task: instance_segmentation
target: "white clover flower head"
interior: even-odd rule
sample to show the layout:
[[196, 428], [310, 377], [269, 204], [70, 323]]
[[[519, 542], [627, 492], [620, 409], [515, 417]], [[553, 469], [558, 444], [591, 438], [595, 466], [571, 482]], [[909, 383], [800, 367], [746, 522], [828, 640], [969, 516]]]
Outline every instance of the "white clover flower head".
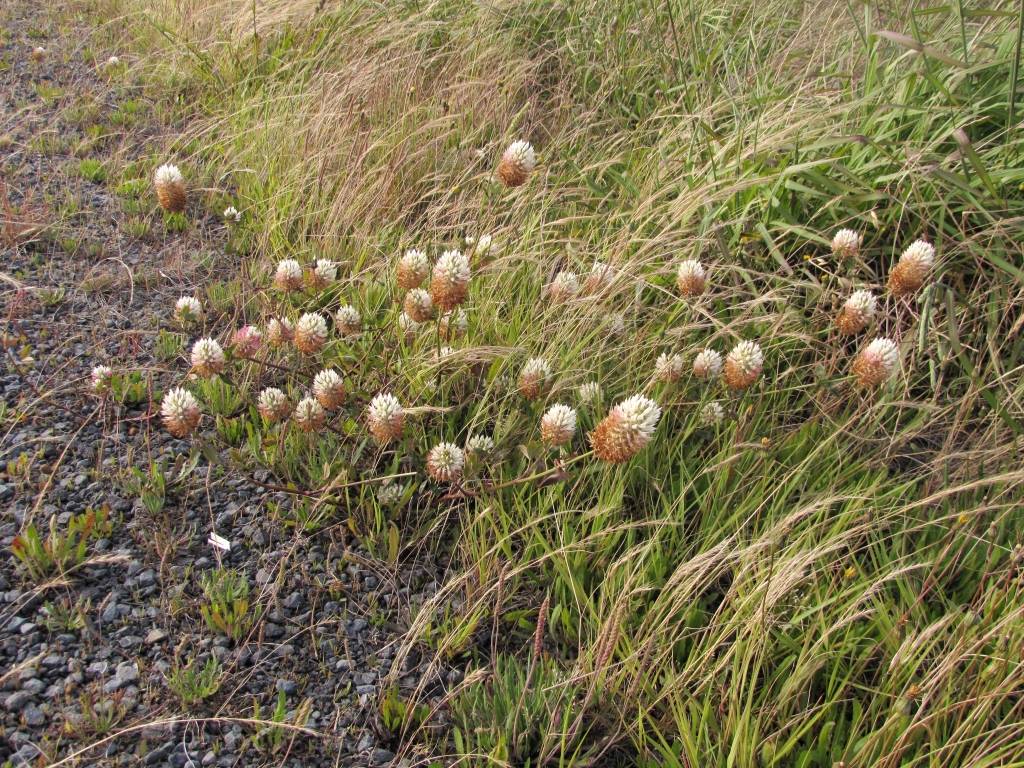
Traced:
[[405, 493], [405, 487], [402, 485], [393, 481], [386, 481], [378, 488], [377, 499], [381, 507], [392, 507], [398, 504], [401, 500]]
[[468, 329], [468, 318], [466, 312], [462, 310], [454, 310], [456, 311], [446, 313], [440, 318], [439, 328], [441, 335], [445, 338], [459, 338], [464, 337]]
[[317, 260], [313, 271], [315, 282], [322, 285], [333, 283], [336, 279], [338, 270], [337, 264], [332, 261], [324, 259]]
[[182, 296], [176, 301], [174, 309], [174, 318], [183, 324], [188, 324], [193, 322], [202, 316], [202, 305], [196, 298], [189, 296]]
[[229, 206], [223, 211], [222, 216], [227, 223], [239, 223], [241, 220], [241, 213], [233, 206]]
[[422, 250], [409, 248], [399, 260], [397, 271], [397, 281], [400, 288], [407, 290], [419, 287], [425, 279], [429, 271], [429, 262], [426, 253]]
[[695, 259], [686, 259], [681, 262], [677, 270], [677, 283], [683, 296], [696, 296], [704, 292], [706, 283], [706, 272], [701, 263]]
[[678, 354], [672, 354], [662, 353], [655, 362], [654, 375], [657, 380], [667, 383], [673, 383], [678, 381], [682, 374], [684, 365], [682, 357]]
[[491, 235], [487, 234], [481, 236], [476, 244], [475, 252], [478, 254], [486, 254], [491, 248], [493, 240]]
[[450, 357], [456, 354], [456, 351], [453, 347], [445, 345], [440, 347], [437, 354], [438, 359], [442, 360]]
[[342, 377], [333, 369], [326, 369], [315, 375], [313, 383], [313, 393], [318, 402], [326, 409], [331, 410], [335, 409], [343, 403], [347, 395]]
[[102, 395], [109, 391], [112, 383], [113, 375], [113, 370], [110, 366], [104, 365], [96, 365], [91, 372], [91, 380], [90, 385], [92, 390], [95, 394]]
[[472, 235], [467, 235], [464, 239], [466, 245], [468, 246], [472, 246], [476, 241], [475, 237], [471, 236]]
[[870, 343], [860, 355], [853, 365], [853, 372], [862, 386], [873, 387], [880, 385], [890, 377], [898, 365], [900, 357], [898, 345], [888, 338], [880, 337]]
[[536, 165], [536, 155], [534, 147], [528, 142], [524, 140], [517, 140], [508, 147], [504, 155], [511, 162], [523, 167], [528, 172], [532, 172]]
[[693, 365], [693, 374], [699, 378], [711, 380], [716, 379], [723, 372], [724, 362], [722, 356], [713, 349], [705, 348], [695, 357]]
[[257, 409], [262, 416], [272, 422], [280, 421], [288, 415], [290, 411], [290, 405], [287, 397], [283, 391], [277, 388], [272, 387], [268, 387], [260, 393], [257, 404]]
[[740, 341], [728, 355], [725, 362], [725, 379], [729, 387], [737, 391], [742, 391], [753, 385], [760, 376], [763, 366], [763, 354], [759, 345], [751, 341]]
[[165, 425], [170, 433], [176, 437], [184, 437], [198, 427], [201, 416], [200, 407], [198, 402], [191, 392], [181, 388], [171, 389], [164, 397], [161, 406], [161, 415]]
[[633, 395], [612, 408], [608, 416], [597, 425], [589, 438], [598, 459], [611, 463], [619, 464], [629, 460], [651, 441], [661, 415], [661, 409], [655, 402], [642, 395]]
[[710, 401], [701, 409], [700, 418], [702, 425], [708, 427], [713, 426], [723, 421], [725, 414], [724, 410], [720, 403], [716, 401]]
[[399, 316], [399, 323], [401, 334], [408, 342], [415, 338], [415, 336], [421, 332], [423, 324], [415, 321], [404, 312]]
[[627, 328], [625, 319], [623, 315], [619, 313], [606, 313], [602, 319], [603, 324], [609, 336], [613, 337], [617, 337], [621, 336], [625, 333]]
[[351, 306], [347, 305], [343, 305], [338, 310], [335, 317], [337, 327], [342, 334], [346, 335], [350, 335], [358, 332], [361, 326], [361, 317], [359, 312]]
[[267, 338], [270, 343], [276, 346], [280, 346], [289, 341], [294, 340], [294, 324], [287, 318], [271, 318], [267, 326]]
[[485, 458], [493, 454], [496, 446], [494, 441], [491, 437], [484, 435], [475, 435], [468, 439], [466, 445], [466, 452], [480, 458]]
[[577, 432], [577, 415], [575, 410], [565, 404], [557, 403], [550, 408], [543, 416], [541, 420], [541, 433], [543, 441], [552, 446], [559, 446], [570, 442]]
[[543, 358], [532, 358], [524, 365], [519, 378], [519, 389], [522, 395], [528, 399], [536, 399], [547, 384], [552, 374], [550, 365]]
[[380, 393], [373, 398], [368, 406], [367, 417], [371, 432], [382, 444], [390, 440], [400, 438], [404, 429], [405, 412], [399, 400], [393, 395], [389, 393]]
[[660, 407], [652, 400], [642, 395], [633, 395], [613, 408], [612, 412], [618, 414], [625, 428], [634, 432], [646, 442], [652, 439], [662, 412]]
[[286, 291], [296, 290], [302, 285], [303, 277], [302, 267], [296, 259], [284, 259], [279, 262], [276, 268], [274, 282], [281, 290]]
[[581, 385], [578, 390], [579, 397], [582, 402], [588, 404], [599, 404], [602, 398], [601, 388], [598, 382], [594, 381], [590, 381]]
[[433, 314], [433, 301], [430, 294], [425, 290], [421, 288], [416, 288], [409, 291], [406, 296], [404, 303], [405, 314], [415, 321], [421, 323], [429, 321]]
[[430, 450], [427, 457], [427, 468], [430, 475], [436, 482], [452, 482], [461, 478], [465, 465], [465, 455], [460, 447], [452, 443], [441, 442]]
[[299, 402], [295, 408], [293, 415], [296, 425], [304, 432], [308, 433], [317, 431], [321, 429], [326, 419], [326, 414], [320, 402], [314, 397], [306, 397]]
[[845, 304], [845, 310], [858, 316], [870, 320], [875, 316], [877, 309], [877, 301], [871, 290], [858, 290], [852, 294]]
[[119, 66], [120, 62], [119, 58], [115, 55], [116, 56], [111, 56], [107, 59], [106, 64], [109, 68], [113, 68]]
[[920, 239], [915, 241], [905, 249], [900, 258], [900, 263], [904, 262], [925, 268], [929, 268], [934, 264], [935, 251], [934, 247], [929, 243]]
[[154, 176], [154, 182], [157, 187], [182, 184], [184, 181], [183, 177], [178, 167], [172, 164], [164, 164], [157, 169]]
[[33, 60], [38, 61], [42, 61], [45, 57], [47, 52], [45, 48], [41, 46], [37, 46], [33, 51], [32, 56]]
[[211, 338], [202, 338], [195, 342], [191, 351], [191, 363], [196, 372], [203, 376], [210, 377], [218, 374], [223, 368], [225, 361], [225, 354], [217, 341]]
[[262, 334], [259, 329], [254, 326], [244, 326], [236, 331], [233, 338], [234, 353], [237, 357], [246, 358], [251, 358], [258, 352], [262, 345]]
[[574, 297], [579, 291], [580, 287], [576, 273], [569, 271], [561, 271], [556, 275], [549, 288], [549, 294], [552, 300], [556, 302], [566, 301]]
[[836, 233], [831, 242], [832, 253], [840, 260], [848, 258], [857, 254], [863, 238], [856, 231], [849, 229], [841, 229]]
[[454, 310], [465, 300], [468, 294], [468, 285], [471, 275], [468, 259], [464, 254], [457, 250], [445, 251], [434, 266], [431, 282], [431, 295], [434, 303], [442, 313]]
[[313, 312], [302, 315], [295, 327], [295, 342], [300, 351], [306, 354], [314, 354], [319, 351], [327, 339], [328, 331], [326, 320], [321, 314]]

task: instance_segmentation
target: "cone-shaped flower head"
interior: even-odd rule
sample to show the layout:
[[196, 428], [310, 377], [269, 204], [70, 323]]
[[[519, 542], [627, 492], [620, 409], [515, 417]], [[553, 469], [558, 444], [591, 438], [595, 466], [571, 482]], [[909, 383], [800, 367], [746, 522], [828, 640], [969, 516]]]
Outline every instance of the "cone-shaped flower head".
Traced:
[[558, 403], [552, 406], [543, 416], [541, 420], [541, 435], [544, 442], [552, 446], [560, 446], [570, 442], [577, 432], [577, 415], [574, 409], [566, 405]]
[[315, 266], [308, 272], [308, 280], [310, 287], [317, 289], [321, 289], [325, 288], [336, 280], [337, 276], [337, 266], [333, 261], [321, 259], [316, 261]]
[[287, 417], [291, 410], [290, 404], [287, 397], [283, 391], [277, 388], [270, 387], [263, 390], [260, 394], [258, 400], [257, 407], [260, 414], [269, 421], [274, 422], [280, 421]]
[[400, 502], [405, 492], [405, 487], [392, 481], [390, 481], [381, 485], [377, 493], [377, 499], [379, 504], [383, 507], [392, 507]]
[[367, 419], [370, 431], [381, 444], [385, 444], [391, 440], [401, 438], [404, 432], [405, 416], [405, 411], [396, 397], [388, 393], [381, 393], [374, 397], [368, 406]]
[[576, 273], [568, 271], [561, 271], [556, 275], [549, 288], [549, 293], [551, 300], [557, 303], [567, 301], [573, 298], [579, 291], [580, 287]]
[[476, 435], [469, 438], [466, 444], [466, 452], [479, 458], [483, 459], [492, 455], [496, 447], [494, 441], [491, 437], [484, 435]]
[[91, 372], [91, 376], [90, 387], [94, 394], [101, 395], [107, 393], [110, 389], [113, 376], [113, 371], [111, 367], [104, 365], [96, 365]]
[[270, 344], [280, 347], [284, 344], [294, 339], [294, 325], [288, 318], [273, 318], [268, 322], [267, 331], [267, 339]]
[[155, 173], [154, 180], [158, 201], [161, 207], [166, 211], [173, 214], [179, 214], [184, 213], [187, 203], [187, 192], [182, 174], [175, 165], [166, 164], [159, 167]]
[[596, 405], [600, 404], [602, 397], [601, 389], [599, 383], [595, 381], [583, 383], [579, 388], [578, 392], [581, 402], [588, 405]]
[[325, 409], [333, 410], [339, 407], [346, 399], [347, 393], [341, 376], [334, 369], [325, 369], [316, 375], [313, 382], [313, 392], [315, 397]]
[[461, 478], [465, 465], [465, 456], [461, 448], [451, 443], [441, 442], [430, 450], [427, 457], [427, 468], [430, 475], [436, 482], [454, 482]]
[[747, 389], [757, 381], [761, 374], [763, 366], [763, 354], [759, 345], [751, 341], [741, 341], [728, 355], [725, 362], [725, 380], [729, 387], [736, 391], [742, 391]]
[[429, 321], [433, 314], [433, 302], [429, 293], [425, 290], [421, 288], [416, 288], [409, 291], [405, 298], [404, 305], [405, 314], [415, 321], [421, 323]]
[[933, 246], [923, 240], [918, 240], [913, 243], [903, 252], [897, 265], [890, 273], [888, 285], [889, 291], [897, 298], [918, 290], [922, 285], [933, 265], [935, 252]]
[[701, 423], [705, 426], [713, 426], [719, 423], [724, 419], [725, 413], [723, 407], [716, 401], [710, 401], [701, 409], [700, 416]]
[[842, 311], [836, 320], [837, 327], [843, 335], [852, 335], [858, 333], [867, 327], [876, 314], [877, 302], [873, 294], [867, 290], [858, 290], [847, 300]]
[[675, 383], [680, 379], [682, 374], [684, 365], [682, 357], [678, 354], [669, 355], [666, 353], [662, 353], [655, 362], [654, 375], [657, 380], [666, 383]]
[[210, 377], [220, 373], [224, 366], [225, 358], [223, 351], [218, 342], [211, 338], [198, 339], [193, 346], [191, 352], [191, 363], [196, 372], [203, 376]]
[[621, 336], [626, 332], [626, 321], [622, 314], [618, 313], [606, 313], [602, 319], [602, 323], [608, 335], [613, 338]]
[[841, 229], [836, 233], [831, 242], [831, 247], [833, 255], [840, 261], [857, 256], [863, 238], [855, 231], [848, 229]]
[[531, 358], [524, 366], [519, 377], [518, 386], [521, 393], [527, 400], [537, 399], [549, 384], [552, 372], [549, 364], [543, 358]]
[[319, 431], [323, 426], [325, 422], [326, 416], [324, 409], [318, 401], [313, 397], [306, 397], [299, 402], [296, 407], [293, 414], [294, 421], [301, 431], [308, 433]]
[[434, 266], [431, 282], [431, 295], [434, 303], [441, 312], [448, 312], [457, 308], [466, 298], [468, 294], [468, 285], [471, 275], [468, 261], [465, 255], [455, 249], [443, 253]]
[[348, 305], [344, 305], [338, 309], [335, 317], [336, 325], [340, 333], [346, 336], [359, 332], [361, 325], [361, 317], [358, 311], [354, 308]]
[[680, 263], [677, 272], [677, 284], [683, 296], [695, 296], [704, 293], [706, 282], [706, 273], [700, 262], [695, 259], [686, 259]]
[[222, 215], [226, 223], [232, 224], [241, 222], [241, 213], [233, 206], [229, 206], [223, 211]]
[[422, 324], [417, 322], [403, 312], [399, 319], [399, 329], [401, 335], [407, 343], [412, 342], [422, 330]]
[[169, 432], [176, 437], [184, 437], [197, 428], [199, 424], [201, 415], [198, 400], [188, 391], [181, 388], [176, 388], [169, 391], [164, 397], [161, 407], [161, 415], [164, 423]]
[[284, 259], [278, 263], [275, 273], [274, 281], [277, 287], [284, 292], [296, 290], [302, 286], [303, 278], [303, 274], [301, 266], [297, 260], [291, 259]]
[[33, 51], [31, 57], [33, 61], [40, 62], [44, 61], [47, 53], [44, 47], [38, 45]]
[[196, 298], [187, 296], [182, 296], [175, 302], [174, 315], [175, 319], [183, 325], [189, 325], [199, 320], [202, 314], [202, 305]]
[[457, 310], [454, 312], [445, 313], [440, 319], [439, 328], [442, 338], [449, 339], [456, 339], [464, 337], [468, 329], [468, 318], [465, 310]]
[[612, 463], [623, 463], [635, 455], [652, 439], [661, 415], [661, 409], [655, 402], [641, 395], [634, 395], [613, 407], [608, 416], [599, 423], [590, 435], [590, 440], [596, 455], [600, 460]]
[[720, 376], [723, 370], [724, 364], [722, 357], [718, 352], [709, 348], [705, 348], [695, 357], [693, 365], [693, 372], [696, 377], [703, 379], [712, 380]]
[[259, 329], [254, 326], [244, 326], [236, 331], [233, 338], [234, 353], [237, 357], [244, 358], [250, 358], [254, 357], [262, 346], [262, 334]]
[[480, 237], [476, 244], [474, 251], [478, 256], [482, 256], [489, 252], [491, 248], [493, 240], [491, 235], [485, 234]]
[[300, 317], [295, 330], [295, 342], [300, 351], [306, 354], [314, 354], [318, 352], [326, 341], [328, 333], [327, 323], [324, 317], [318, 313], [306, 313]]
[[497, 174], [503, 184], [508, 188], [513, 188], [523, 185], [528, 179], [536, 165], [536, 156], [533, 146], [528, 142], [520, 140], [510, 145], [503, 155], [498, 165]]
[[399, 287], [404, 290], [411, 290], [420, 286], [426, 278], [429, 271], [429, 263], [425, 252], [418, 249], [408, 249], [398, 261], [396, 281]]
[[587, 278], [584, 289], [586, 293], [592, 295], [602, 293], [610, 287], [613, 281], [615, 274], [613, 269], [608, 265], [601, 261], [595, 261]]
[[884, 383], [892, 374], [899, 361], [899, 350], [896, 344], [889, 339], [880, 337], [871, 342], [862, 352], [854, 363], [852, 370], [858, 381], [862, 386], [872, 388]]

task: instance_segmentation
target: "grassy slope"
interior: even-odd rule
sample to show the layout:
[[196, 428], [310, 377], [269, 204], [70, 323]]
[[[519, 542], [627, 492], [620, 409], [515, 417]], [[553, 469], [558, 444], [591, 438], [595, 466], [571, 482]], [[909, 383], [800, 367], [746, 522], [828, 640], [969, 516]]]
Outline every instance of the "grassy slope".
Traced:
[[[283, 258], [333, 257], [346, 265], [341, 294], [392, 339], [391, 260], [407, 244], [442, 250], [466, 235], [494, 234], [500, 256], [474, 276], [465, 360], [489, 362], [486, 395], [472, 398], [456, 373], [433, 390], [432, 340], [397, 347], [380, 339], [363, 343], [350, 374], [367, 394], [391, 387], [407, 402], [451, 408], [422, 417], [405, 449], [418, 462], [433, 443], [491, 431], [509, 456], [499, 473], [508, 481], [527, 468], [514, 446], [536, 440], [540, 407], [525, 406], [498, 385], [529, 356], [544, 355], [559, 374], [551, 399], [577, 405], [576, 385], [599, 378], [608, 404], [645, 390], [666, 407], [654, 444], [622, 469], [577, 459], [567, 482], [543, 488], [515, 484], [468, 504], [401, 520], [402, 547], [433, 546], [418, 522], [454, 537], [458, 560], [437, 607], [410, 618], [410, 640], [469, 662], [470, 674], [451, 703], [456, 732], [419, 731], [417, 710], [386, 701], [384, 714], [405, 739], [518, 765], [553, 758], [576, 766], [617, 759], [667, 765], [1024, 765], [1015, 725], [1021, 718], [1020, 472], [1022, 299], [1020, 135], [1009, 96], [1020, 59], [1017, 18], [1010, 2], [967, 12], [962, 6], [813, 3], [434, 2], [259, 5], [160, 6], [144, 15], [129, 2], [90, 6], [112, 35], [129, 34], [151, 87], [199, 115], [167, 157], [179, 159], [213, 206], [240, 200], [258, 266]], [[706, 344], [724, 353], [740, 338], [759, 340], [767, 355], [763, 382], [741, 397], [685, 377], [676, 387], [651, 383], [653, 360], [663, 350], [691, 356]], [[917, 236], [935, 243], [938, 265], [925, 289], [906, 301], [882, 297], [877, 325], [852, 342], [837, 336], [831, 319], [852, 289], [883, 286], [899, 252]], [[623, 272], [611, 297], [553, 308], [542, 292], [558, 269], [586, 273], [596, 257]], [[900, 342], [902, 369], [877, 395], [849, 386], [848, 365], [874, 332]], [[520, 191], [502, 191], [490, 177], [502, 148], [521, 137], [539, 147], [539, 171]], [[674, 266], [695, 256], [711, 267], [709, 294], [687, 304], [674, 292]], [[842, 225], [864, 233], [863, 258], [844, 268], [828, 256], [828, 239]], [[259, 277], [244, 298], [255, 317], [279, 301]], [[722, 401], [729, 418], [709, 432], [697, 414], [712, 398]], [[352, 449], [334, 437], [311, 449], [313, 466]], [[368, 538], [385, 541], [389, 526], [380, 511], [360, 520]], [[612, 338], [600, 318], [609, 310], [626, 315], [627, 334]], [[532, 634], [545, 597], [544, 655], [534, 658]], [[493, 622], [503, 636], [497, 660], [479, 636]], [[580, 407], [581, 432], [601, 416]], [[381, 475], [399, 465], [378, 456]]]

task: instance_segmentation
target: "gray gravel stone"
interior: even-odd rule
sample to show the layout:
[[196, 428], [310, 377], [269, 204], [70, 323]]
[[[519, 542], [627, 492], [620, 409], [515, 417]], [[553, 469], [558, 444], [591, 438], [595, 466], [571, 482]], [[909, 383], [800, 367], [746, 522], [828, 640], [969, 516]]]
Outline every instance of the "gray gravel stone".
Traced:
[[4, 701], [5, 708], [10, 711], [19, 711], [32, 699], [32, 694], [26, 691], [22, 690], [9, 695]]

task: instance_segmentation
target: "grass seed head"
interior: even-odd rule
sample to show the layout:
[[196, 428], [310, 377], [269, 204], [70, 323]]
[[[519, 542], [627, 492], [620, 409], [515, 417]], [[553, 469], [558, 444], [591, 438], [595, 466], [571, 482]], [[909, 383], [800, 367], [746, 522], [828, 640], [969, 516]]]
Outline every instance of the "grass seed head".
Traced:
[[831, 242], [831, 250], [836, 259], [842, 261], [857, 256], [863, 237], [853, 230], [847, 229], [841, 229], [836, 233]]
[[874, 317], [877, 310], [877, 301], [871, 291], [865, 290], [858, 290], [847, 300], [842, 311], [835, 321], [840, 333], [847, 335], [854, 335], [865, 329]]
[[225, 359], [224, 353], [218, 342], [211, 338], [202, 338], [195, 342], [192, 348], [190, 357], [192, 366], [201, 376], [210, 377], [217, 375], [223, 370]]
[[286, 343], [294, 340], [294, 325], [288, 318], [271, 318], [267, 326], [267, 339], [270, 344], [277, 347], [281, 347]]
[[763, 354], [759, 345], [751, 341], [741, 341], [727, 356], [724, 369], [725, 379], [729, 387], [735, 391], [743, 391], [752, 386], [760, 377], [763, 367]]
[[271, 387], [265, 389], [260, 393], [257, 404], [257, 408], [260, 414], [266, 419], [271, 422], [277, 422], [286, 418], [291, 411], [291, 407], [287, 397], [283, 391], [277, 388]]
[[316, 398], [312, 397], [306, 397], [298, 403], [293, 414], [294, 421], [301, 431], [308, 433], [316, 432], [322, 429], [326, 419], [326, 412]]
[[874, 388], [885, 382], [892, 375], [899, 361], [899, 350], [896, 344], [890, 339], [879, 337], [870, 343], [861, 353], [854, 363], [852, 370], [860, 385], [869, 388]]
[[173, 436], [181, 438], [186, 436], [198, 427], [201, 416], [199, 404], [195, 397], [187, 390], [180, 388], [171, 389], [165, 396], [161, 406], [161, 415], [166, 428]]
[[342, 377], [333, 369], [325, 369], [317, 374], [313, 382], [313, 394], [321, 405], [328, 410], [335, 410], [346, 400], [347, 394]]
[[468, 261], [465, 255], [457, 250], [451, 250], [443, 253], [434, 266], [431, 282], [431, 296], [434, 303], [441, 312], [449, 312], [455, 309], [464, 302], [468, 294], [468, 286], [471, 274]]
[[518, 387], [521, 394], [528, 400], [533, 400], [538, 398], [550, 383], [551, 373], [551, 366], [543, 358], [531, 358], [524, 366], [519, 376]]
[[361, 317], [358, 311], [354, 308], [348, 305], [343, 305], [338, 310], [335, 316], [336, 327], [342, 335], [347, 336], [358, 333], [361, 327]]
[[923, 240], [918, 240], [913, 243], [902, 253], [898, 263], [889, 275], [888, 288], [894, 297], [898, 298], [916, 291], [922, 286], [933, 265], [935, 252], [932, 245]]
[[278, 263], [275, 273], [274, 283], [282, 291], [287, 292], [296, 290], [302, 287], [303, 279], [303, 273], [302, 268], [298, 261], [293, 259], [284, 259]]
[[615, 464], [623, 463], [639, 453], [652, 439], [661, 415], [661, 408], [653, 401], [642, 395], [634, 395], [613, 407], [608, 416], [599, 423], [590, 435], [590, 441], [598, 459]]
[[397, 274], [396, 280], [399, 287], [404, 290], [410, 290], [420, 287], [427, 276], [429, 271], [429, 263], [425, 252], [418, 249], [408, 249], [398, 261]]
[[402, 437], [404, 431], [405, 417], [405, 412], [399, 401], [394, 395], [387, 393], [381, 393], [374, 397], [369, 404], [367, 414], [367, 421], [371, 432], [381, 445]]
[[414, 288], [407, 293], [404, 303], [404, 311], [411, 319], [418, 323], [423, 323], [429, 321], [433, 314], [433, 302], [430, 294], [425, 290], [421, 288]]
[[695, 259], [686, 259], [680, 263], [677, 272], [677, 284], [683, 296], [697, 296], [704, 292], [706, 285], [706, 273], [700, 262]]
[[497, 168], [498, 177], [507, 188], [513, 188], [521, 186], [528, 180], [536, 165], [536, 157], [535, 150], [529, 142], [519, 140], [510, 145], [503, 154]]
[[187, 205], [187, 194], [183, 176], [176, 165], [166, 164], [159, 167], [155, 173], [154, 180], [158, 201], [161, 207], [166, 211], [173, 214], [183, 214]]
[[328, 333], [327, 323], [324, 317], [318, 313], [306, 313], [300, 317], [295, 330], [295, 344], [303, 354], [315, 354], [320, 351], [327, 339]]
[[454, 482], [461, 478], [465, 467], [465, 456], [461, 448], [452, 443], [442, 442], [431, 449], [428, 454], [426, 463], [428, 472], [433, 479], [438, 482]]
[[544, 442], [552, 446], [559, 446], [569, 443], [575, 435], [577, 430], [577, 415], [574, 409], [566, 405], [559, 403], [552, 406], [543, 416], [541, 420], [541, 435]]

